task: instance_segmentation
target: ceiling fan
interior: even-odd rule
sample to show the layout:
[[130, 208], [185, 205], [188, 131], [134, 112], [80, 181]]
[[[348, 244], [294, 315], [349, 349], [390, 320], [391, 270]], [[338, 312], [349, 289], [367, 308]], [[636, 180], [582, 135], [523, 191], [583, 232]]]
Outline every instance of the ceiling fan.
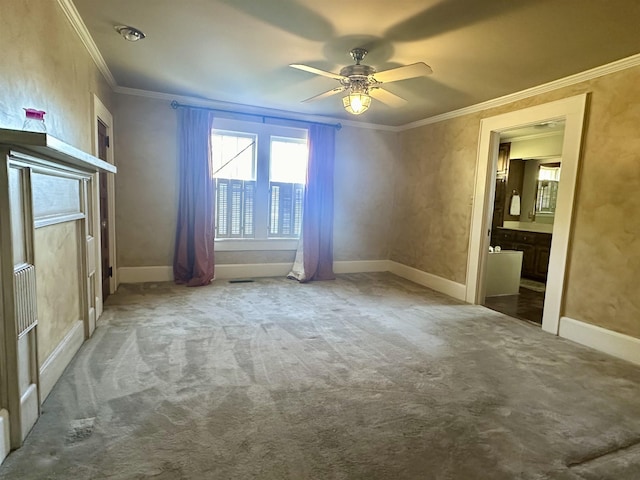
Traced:
[[389, 106], [396, 107], [406, 104], [406, 100], [382, 88], [383, 84], [431, 74], [433, 70], [426, 64], [421, 62], [377, 72], [373, 67], [361, 63], [368, 52], [365, 48], [355, 48], [350, 51], [350, 55], [356, 63], [342, 68], [339, 74], [326, 71], [302, 64], [291, 64], [290, 67], [338, 80], [341, 85], [328, 91], [303, 100], [303, 103], [319, 100], [343, 92], [348, 92], [347, 96], [343, 97], [344, 108], [350, 113], [358, 115], [364, 112], [370, 107], [371, 97]]

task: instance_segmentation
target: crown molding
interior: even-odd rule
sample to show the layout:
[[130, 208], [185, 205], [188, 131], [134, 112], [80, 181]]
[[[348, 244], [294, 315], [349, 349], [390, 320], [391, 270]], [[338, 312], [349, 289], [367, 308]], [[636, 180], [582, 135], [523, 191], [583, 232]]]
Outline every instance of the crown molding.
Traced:
[[403, 131], [479, 112], [511, 103], [590, 80], [640, 65], [640, 54], [636, 54], [629, 57], [582, 72], [518, 92], [500, 97], [474, 105], [406, 124], [399, 127], [399, 131]]
[[329, 122], [336, 122], [349, 127], [396, 132], [400, 132], [487, 110], [590, 80], [640, 65], [640, 53], [589, 70], [524, 90], [473, 105], [398, 126], [393, 126], [352, 121], [339, 118], [298, 114], [293, 112], [273, 109], [267, 109], [240, 104], [210, 100], [205, 100], [192, 97], [118, 86], [102, 55], [92, 38], [86, 26], [72, 0], [57, 0], [59, 4], [102, 74], [115, 93], [171, 101], [175, 100], [201, 106], [209, 106], [213, 108], [236, 108], [244, 112], [268, 115], [276, 112], [280, 115], [284, 114], [293, 119], [307, 121], [316, 121], [320, 118]]
[[57, 0], [60, 6], [84, 45], [91, 57], [111, 88], [117, 87], [117, 83], [89, 32], [85, 24], [75, 6], [72, 0]]
[[114, 92], [129, 95], [133, 95], [170, 101], [175, 100], [200, 106], [209, 106], [213, 108], [236, 108], [244, 112], [268, 115], [274, 113], [305, 121], [317, 121], [321, 118], [325, 121], [336, 122], [348, 127], [396, 132], [400, 132], [487, 110], [569, 86], [635, 67], [640, 65], [640, 53], [632, 56], [579, 73], [534, 87], [470, 106], [399, 126], [391, 126], [351, 121], [333, 117], [325, 117], [296, 114], [288, 111], [264, 109], [238, 104], [196, 98], [117, 86], [113, 87]]
[[114, 92], [118, 94], [136, 96], [170, 102], [174, 101], [195, 106], [217, 109], [233, 111], [241, 114], [245, 113], [260, 116], [278, 116], [300, 121], [316, 122], [320, 121], [330, 123], [338, 123], [344, 127], [349, 127], [398, 132], [398, 127], [357, 122], [342, 119], [342, 118], [313, 115], [306, 115], [284, 110], [272, 109], [264, 108], [242, 104], [205, 99], [181, 95], [177, 95], [154, 91], [118, 86], [113, 88]]

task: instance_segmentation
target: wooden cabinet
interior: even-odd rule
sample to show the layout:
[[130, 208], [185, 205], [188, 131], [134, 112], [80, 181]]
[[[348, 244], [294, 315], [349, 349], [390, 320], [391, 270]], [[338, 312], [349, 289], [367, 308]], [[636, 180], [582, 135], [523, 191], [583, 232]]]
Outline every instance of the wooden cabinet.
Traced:
[[496, 185], [495, 192], [492, 226], [493, 230], [502, 225], [506, 214], [505, 207], [508, 203], [507, 194], [507, 177], [509, 165], [509, 161], [510, 143], [501, 143], [499, 149], [497, 163]]
[[540, 281], [546, 282], [550, 252], [551, 240], [551, 234], [547, 233], [531, 232], [499, 228], [493, 229], [491, 245], [499, 246], [504, 250], [515, 250], [523, 252], [522, 276], [528, 278]]
[[550, 255], [550, 247], [540, 246], [542, 245], [537, 245], [536, 248], [535, 260], [534, 271], [534, 275], [538, 278], [544, 278], [546, 282]]
[[522, 274], [524, 277], [531, 278], [534, 273], [535, 267], [535, 247], [532, 245], [521, 243], [515, 243], [513, 249], [519, 251], [523, 251], [523, 257]]

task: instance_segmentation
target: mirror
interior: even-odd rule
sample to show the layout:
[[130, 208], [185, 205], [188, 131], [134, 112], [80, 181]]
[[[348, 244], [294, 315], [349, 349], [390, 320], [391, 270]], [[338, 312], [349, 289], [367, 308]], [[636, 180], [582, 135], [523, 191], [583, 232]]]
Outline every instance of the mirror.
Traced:
[[536, 199], [534, 207], [534, 214], [545, 215], [555, 215], [558, 186], [560, 178], [561, 162], [539, 165], [538, 172], [536, 194]]
[[496, 169], [496, 192], [494, 206], [493, 229], [500, 228], [516, 229], [545, 232], [552, 232], [561, 168], [561, 157], [564, 134], [564, 122], [547, 122], [540, 125], [533, 125], [516, 129], [502, 133]]
[[526, 223], [532, 223], [553, 224], [561, 167], [561, 163], [558, 158], [549, 159], [530, 158], [526, 159], [510, 159], [509, 168], [506, 180], [506, 188], [509, 193], [508, 203], [505, 207], [505, 213], [503, 221]]

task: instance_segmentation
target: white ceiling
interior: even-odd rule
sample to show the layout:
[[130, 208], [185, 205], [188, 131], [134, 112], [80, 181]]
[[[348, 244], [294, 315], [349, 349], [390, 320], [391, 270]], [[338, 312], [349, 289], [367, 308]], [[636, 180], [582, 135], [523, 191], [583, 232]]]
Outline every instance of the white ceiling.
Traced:
[[[640, 0], [629, 0], [273, 0], [73, 0], [79, 12], [119, 86], [281, 110], [397, 126], [486, 101], [572, 75], [640, 52]], [[363, 63], [373, 66], [379, 71], [423, 60], [433, 68], [433, 75], [388, 84], [388, 90], [410, 101], [405, 107], [390, 108], [374, 100], [369, 111], [357, 118], [343, 111], [339, 94], [307, 105], [300, 101], [339, 85], [336, 80], [289, 68], [289, 63], [301, 63], [336, 72], [352, 62], [347, 52], [354, 47], [367, 47], [370, 52]], [[123, 24], [138, 27], [148, 38], [133, 44], [122, 39], [112, 27]]]

